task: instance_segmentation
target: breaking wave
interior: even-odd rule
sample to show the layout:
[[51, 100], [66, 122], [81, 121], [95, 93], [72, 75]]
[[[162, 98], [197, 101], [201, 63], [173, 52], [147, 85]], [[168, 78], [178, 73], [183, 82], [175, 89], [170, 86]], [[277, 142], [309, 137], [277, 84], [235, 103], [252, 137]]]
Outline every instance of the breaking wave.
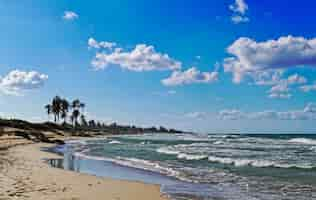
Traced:
[[304, 138], [292, 138], [294, 139], [290, 139], [289, 142], [292, 143], [297, 143], [311, 145], [316, 145], [316, 140]]

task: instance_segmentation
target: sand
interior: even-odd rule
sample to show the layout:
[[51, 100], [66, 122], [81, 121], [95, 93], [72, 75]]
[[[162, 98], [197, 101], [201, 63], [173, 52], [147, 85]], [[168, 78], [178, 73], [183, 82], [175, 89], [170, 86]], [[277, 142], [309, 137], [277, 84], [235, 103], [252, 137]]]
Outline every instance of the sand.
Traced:
[[156, 185], [145, 184], [138, 182], [115, 180], [107, 178], [101, 178], [50, 167], [42, 160], [46, 158], [58, 158], [58, 155], [39, 150], [43, 147], [49, 147], [51, 144], [37, 143], [33, 143], [20, 138], [6, 138], [0, 137], [0, 148], [4, 149], [8, 147], [13, 146], [7, 150], [0, 150], [0, 200], [22, 199], [39, 200], [127, 200], [168, 200], [160, 192], [160, 187]]

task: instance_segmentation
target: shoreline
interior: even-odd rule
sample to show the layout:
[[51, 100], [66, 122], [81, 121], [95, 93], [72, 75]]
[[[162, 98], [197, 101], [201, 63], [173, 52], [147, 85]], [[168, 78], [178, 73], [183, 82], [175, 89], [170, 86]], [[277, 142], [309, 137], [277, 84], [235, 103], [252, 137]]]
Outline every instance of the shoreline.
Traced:
[[[64, 200], [69, 200], [92, 199], [97, 200], [101, 199], [130, 200], [169, 200], [166, 196], [160, 192], [160, 185], [150, 184], [134, 181], [117, 180], [115, 179], [84, 174], [51, 167], [49, 164], [44, 162], [44, 159], [56, 159], [61, 158], [59, 155], [41, 150], [41, 148], [45, 148], [54, 146], [54, 144], [37, 143], [29, 144], [24, 144], [21, 141], [21, 145], [11, 147], [7, 150], [0, 151], [0, 157], [4, 162], [0, 163], [0, 179], [4, 181], [0, 181], [0, 199], [30, 199], [35, 200], [39, 199]], [[79, 138], [71, 138], [74, 139], [81, 139]]]

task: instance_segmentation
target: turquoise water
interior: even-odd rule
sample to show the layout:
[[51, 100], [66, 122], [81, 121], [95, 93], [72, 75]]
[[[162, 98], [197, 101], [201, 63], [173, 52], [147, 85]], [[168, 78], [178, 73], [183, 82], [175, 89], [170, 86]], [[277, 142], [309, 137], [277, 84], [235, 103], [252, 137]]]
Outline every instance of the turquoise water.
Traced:
[[[69, 142], [63, 151], [67, 157], [64, 161], [64, 166], [77, 165], [70, 168], [102, 176], [117, 176], [113, 178], [129, 179], [161, 184], [164, 192], [171, 194], [173, 199], [262, 199], [270, 200], [274, 199], [303, 200], [316, 199], [316, 138], [312, 135], [195, 135], [181, 134], [177, 135], [165, 134], [144, 134], [146, 135], [112, 137], [105, 139]], [[111, 174], [107, 173], [109, 168], [118, 170]]]

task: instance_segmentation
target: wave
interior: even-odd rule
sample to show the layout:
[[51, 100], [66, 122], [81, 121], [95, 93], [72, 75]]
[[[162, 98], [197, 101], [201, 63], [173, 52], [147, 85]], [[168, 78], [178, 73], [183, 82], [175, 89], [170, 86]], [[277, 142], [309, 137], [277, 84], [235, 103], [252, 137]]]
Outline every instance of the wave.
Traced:
[[172, 150], [171, 150], [166, 147], [163, 147], [158, 149], [155, 151], [162, 154], [173, 155], [177, 155], [178, 160], [179, 159], [190, 160], [201, 160], [206, 159], [209, 157], [206, 155], [201, 155], [191, 154], [181, 153], [180, 151]]
[[294, 139], [290, 139], [289, 142], [292, 143], [298, 143], [310, 145], [316, 145], [316, 140], [304, 138], [292, 138]]
[[264, 168], [270, 167], [279, 168], [289, 169], [293, 168], [300, 169], [315, 169], [316, 167], [316, 166], [306, 165], [285, 164], [278, 163], [273, 161], [264, 160], [260, 160], [242, 159], [236, 159], [220, 157], [210, 156], [209, 155], [208, 160], [211, 162], [215, 162], [224, 164], [228, 164], [233, 165], [237, 167], [249, 166], [253, 167]]
[[203, 160], [208, 158], [208, 156], [206, 155], [192, 155], [183, 153], [179, 153], [181, 154], [178, 154], [177, 158], [179, 159], [192, 160]]
[[113, 140], [108, 143], [110, 144], [121, 144], [121, 142], [116, 140]]
[[213, 144], [217, 145], [222, 144], [224, 144], [224, 142], [219, 140], [217, 142], [216, 140]]
[[170, 149], [166, 147], [162, 147], [156, 150], [156, 152], [163, 154], [173, 155], [177, 155], [181, 152], [174, 150], [170, 150]]

